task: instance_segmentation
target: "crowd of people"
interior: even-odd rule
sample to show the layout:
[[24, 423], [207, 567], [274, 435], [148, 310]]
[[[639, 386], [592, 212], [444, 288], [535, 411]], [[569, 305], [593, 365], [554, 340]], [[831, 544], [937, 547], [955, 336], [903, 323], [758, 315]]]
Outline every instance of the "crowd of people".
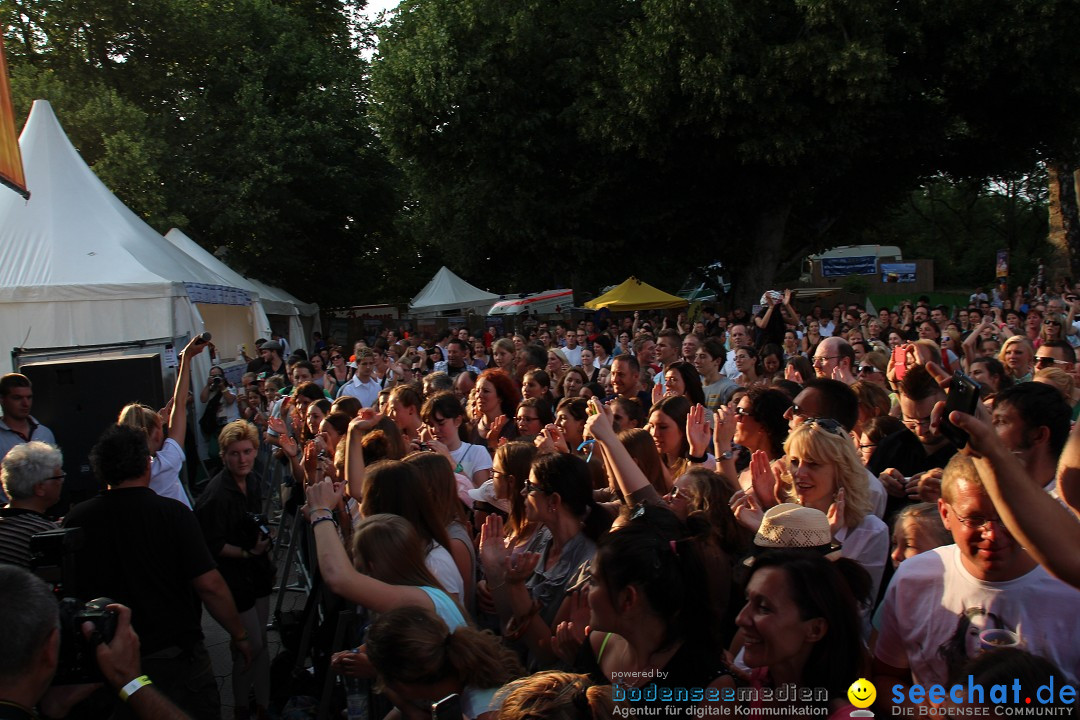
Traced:
[[[949, 685], [1012, 667], [1025, 684], [1042, 672], [1075, 686], [1080, 675], [1080, 652], [1070, 605], [1079, 601], [1080, 436], [1069, 434], [1077, 412], [1078, 297], [1064, 287], [1060, 292], [1002, 300], [975, 293], [963, 307], [933, 306], [924, 298], [872, 313], [857, 305], [800, 306], [790, 291], [767, 291], [753, 310], [647, 313], [525, 323], [513, 334], [464, 327], [427, 338], [388, 328], [347, 348], [314, 337], [310, 350], [288, 350], [281, 339], [262, 342], [237, 388], [216, 367], [202, 384], [200, 425], [221, 467], [192, 501], [179, 478], [192, 356], [203, 350], [196, 338], [182, 353], [174, 400], [163, 412], [131, 405], [96, 446], [91, 462], [109, 491], [72, 509], [62, 523], [86, 531], [80, 586], [131, 606], [133, 628], [143, 639], [143, 664], [164, 695], [194, 717], [214, 716], [197, 617], [203, 603], [234, 639], [236, 717], [265, 716], [270, 696], [266, 624], [274, 574], [269, 527], [259, 518], [268, 484], [254, 469], [261, 448], [271, 448], [316, 549], [318, 571], [332, 593], [364, 610], [369, 623], [361, 643], [334, 655], [331, 670], [372, 689], [370, 706], [418, 719], [455, 694], [464, 718], [604, 718], [629, 708], [667, 706], [666, 714], [693, 714], [704, 703], [772, 715], [793, 703], [775, 689], [804, 688], [796, 703], [836, 718], [853, 716], [847, 689], [860, 677], [874, 681], [882, 711], [913, 686]], [[46, 515], [63, 479], [58, 448], [22, 434], [3, 459], [3, 485], [11, 500], [0, 514], [0, 562], [27, 565], [30, 534], [55, 525]], [[977, 381], [981, 400], [971, 413], [942, 414], [957, 371]], [[10, 375], [0, 380], [1, 428], [30, 428], [29, 407], [8, 399], [11, 388], [28, 388]], [[167, 562], [138, 544], [182, 545]], [[945, 421], [967, 433], [962, 449], [941, 430]]]

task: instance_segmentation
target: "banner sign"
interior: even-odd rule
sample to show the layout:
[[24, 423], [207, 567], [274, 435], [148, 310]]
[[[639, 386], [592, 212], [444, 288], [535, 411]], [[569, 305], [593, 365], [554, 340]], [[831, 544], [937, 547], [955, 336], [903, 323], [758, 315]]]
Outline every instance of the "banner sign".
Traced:
[[29, 198], [15, 126], [14, 108], [11, 98], [8, 71], [3, 49], [3, 39], [0, 35], [0, 183], [6, 185], [28, 199]]
[[916, 281], [916, 263], [882, 263], [880, 267], [882, 275], [881, 280], [884, 283], [907, 283]]
[[1008, 278], [1009, 254], [1007, 250], [998, 250], [996, 258], [996, 271], [995, 278], [999, 280], [1005, 280]]
[[190, 301], [196, 303], [245, 306], [251, 305], [252, 300], [249, 292], [235, 288], [197, 283], [184, 283]]
[[851, 275], [872, 275], [877, 273], [876, 256], [860, 256], [856, 257], [821, 259], [821, 269], [823, 277], [839, 277]]

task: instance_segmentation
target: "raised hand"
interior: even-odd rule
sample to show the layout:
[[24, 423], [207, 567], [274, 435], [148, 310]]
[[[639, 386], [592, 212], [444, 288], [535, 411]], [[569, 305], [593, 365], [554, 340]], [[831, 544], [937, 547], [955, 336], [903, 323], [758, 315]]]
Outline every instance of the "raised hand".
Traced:
[[841, 487], [836, 494], [833, 501], [830, 505], [827, 515], [831, 531], [834, 536], [841, 529], [845, 526], [845, 490]]
[[690, 455], [696, 457], [701, 457], [707, 453], [711, 434], [708, 424], [705, 419], [705, 407], [699, 403], [690, 408], [686, 422], [686, 433]]
[[746, 528], [756, 532], [760, 526], [763, 519], [764, 511], [753, 490], [739, 491], [734, 494], [730, 502], [730, 506], [737, 521]]

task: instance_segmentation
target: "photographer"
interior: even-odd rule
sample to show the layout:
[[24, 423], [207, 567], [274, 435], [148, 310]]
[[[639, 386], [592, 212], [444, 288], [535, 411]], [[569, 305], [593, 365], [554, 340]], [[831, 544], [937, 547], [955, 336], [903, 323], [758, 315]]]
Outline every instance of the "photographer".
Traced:
[[263, 717], [270, 698], [269, 671], [266, 631], [269, 614], [269, 601], [274, 579], [274, 567], [270, 558], [271, 540], [265, 518], [259, 515], [262, 511], [262, 481], [253, 471], [258, 445], [257, 429], [247, 421], [237, 420], [224, 427], [218, 437], [224, 469], [210, 480], [206, 489], [197, 501], [195, 511], [210, 551], [217, 558], [220, 571], [229, 588], [251, 644], [252, 662], [247, 666], [242, 655], [234, 651], [232, 682], [238, 717], [246, 716], [248, 692], [254, 687], [257, 713]]
[[[98, 684], [49, 687], [58, 668], [61, 639], [57, 606], [49, 586], [28, 571], [14, 566], [0, 566], [0, 634], [5, 640], [0, 646], [0, 718], [7, 720], [39, 718], [34, 708], [40, 708], [40, 716], [54, 718], [64, 717], [72, 706], [100, 688]], [[116, 630], [112, 639], [95, 647], [97, 663], [107, 683], [118, 691], [135, 717], [170, 720], [188, 717], [158, 692], [150, 679], [141, 672], [139, 658], [140, 642], [131, 625], [131, 610], [122, 605], [112, 604], [107, 607], [118, 613]], [[89, 639], [94, 626], [88, 624], [81, 629]]]
[[[220, 366], [215, 366], [211, 369], [206, 383], [200, 391], [200, 401], [206, 405], [199, 422], [200, 429], [212, 445], [222, 427], [240, 417], [235, 388], [229, 383]], [[211, 456], [215, 449], [211, 446]]]

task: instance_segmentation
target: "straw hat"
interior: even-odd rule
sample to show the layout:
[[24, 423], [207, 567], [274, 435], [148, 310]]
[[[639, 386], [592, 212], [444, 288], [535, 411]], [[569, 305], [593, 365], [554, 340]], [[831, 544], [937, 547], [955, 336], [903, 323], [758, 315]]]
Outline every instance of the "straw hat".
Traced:
[[[752, 552], [755, 555], [768, 550], [781, 548], [790, 549], [804, 549], [819, 552], [829, 558], [838, 556], [841, 544], [833, 540], [827, 516], [819, 510], [792, 503], [782, 503], [771, 508], [764, 514], [762, 522], [755, 536]], [[752, 556], [745, 564], [752, 564]]]

